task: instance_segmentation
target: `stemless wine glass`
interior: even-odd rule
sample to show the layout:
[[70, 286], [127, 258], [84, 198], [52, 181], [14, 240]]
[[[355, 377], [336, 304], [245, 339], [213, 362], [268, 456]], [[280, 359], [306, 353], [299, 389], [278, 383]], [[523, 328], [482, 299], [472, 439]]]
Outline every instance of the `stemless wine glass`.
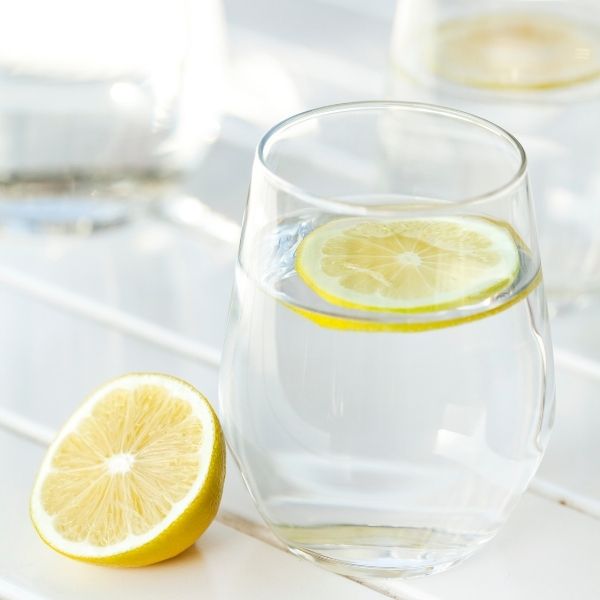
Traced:
[[0, 25], [0, 226], [20, 229], [86, 232], [117, 225], [134, 218], [153, 205], [164, 205], [163, 216], [175, 217], [184, 206], [181, 198], [185, 176], [216, 137], [221, 109], [225, 50], [221, 0], [126, 0], [49, 0], [21, 0], [7, 4]]
[[529, 483], [545, 449], [553, 413], [554, 394], [553, 367], [544, 294], [523, 149], [511, 135], [491, 123], [468, 114], [428, 105], [387, 102], [365, 102], [325, 107], [290, 118], [270, 130], [259, 144], [252, 176], [220, 380], [223, 421], [227, 439], [260, 512], [276, 534], [294, 552], [344, 574], [359, 571], [387, 576], [434, 573], [468, 556], [496, 533]]
[[600, 147], [597, 140], [600, 129], [600, 3], [593, 0], [399, 0], [391, 46], [390, 95], [393, 99], [436, 103], [475, 113], [493, 121], [515, 134], [523, 144], [530, 160], [530, 172], [535, 198], [546, 284], [552, 305], [557, 309], [597, 297], [600, 287]]

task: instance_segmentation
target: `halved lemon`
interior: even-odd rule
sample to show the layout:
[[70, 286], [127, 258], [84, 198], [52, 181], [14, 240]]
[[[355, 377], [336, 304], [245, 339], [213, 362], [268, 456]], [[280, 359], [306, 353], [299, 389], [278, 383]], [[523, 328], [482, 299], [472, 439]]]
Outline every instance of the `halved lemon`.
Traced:
[[94, 392], [68, 421], [46, 454], [33, 490], [30, 509], [35, 528], [44, 541], [58, 552], [83, 561], [118, 566], [144, 566], [175, 556], [194, 543], [215, 517], [221, 498], [225, 472], [225, 447], [219, 422], [206, 398], [186, 382], [164, 374], [134, 373], [113, 380]]
[[519, 250], [508, 228], [487, 219], [475, 217], [446, 217], [397, 220], [390, 221], [358, 218], [337, 219], [317, 228], [305, 237], [298, 249], [296, 257], [296, 270], [305, 283], [329, 303], [347, 308], [369, 311], [404, 313], [421, 313], [465, 306], [485, 299], [506, 288], [515, 280], [520, 268]]

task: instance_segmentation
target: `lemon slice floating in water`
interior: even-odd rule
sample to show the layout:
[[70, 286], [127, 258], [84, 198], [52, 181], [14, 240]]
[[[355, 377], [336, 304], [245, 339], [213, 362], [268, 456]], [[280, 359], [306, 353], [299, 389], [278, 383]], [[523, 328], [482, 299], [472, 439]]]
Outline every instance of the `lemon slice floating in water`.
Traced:
[[307, 285], [329, 303], [347, 308], [368, 311], [407, 313], [422, 313], [455, 308], [481, 301], [506, 288], [514, 281], [519, 271], [519, 254], [515, 240], [507, 228], [483, 218], [469, 217], [447, 217], [387, 221], [357, 218], [337, 219], [317, 228], [307, 235], [299, 246], [296, 257], [296, 270]]
[[42, 539], [55, 550], [76, 559], [115, 566], [143, 566], [172, 557], [189, 547], [214, 519], [220, 502], [225, 472], [225, 444], [218, 420], [207, 400], [192, 386], [181, 380], [163, 374], [135, 373], [118, 378], [95, 391], [69, 420], [46, 454], [32, 494], [30, 510], [34, 525]]
[[436, 45], [432, 58], [434, 70], [445, 79], [479, 88], [520, 91], [550, 89], [574, 85], [600, 77], [600, 45], [597, 29], [592, 25], [553, 15], [517, 13], [497, 13], [452, 20], [441, 25], [435, 37]]

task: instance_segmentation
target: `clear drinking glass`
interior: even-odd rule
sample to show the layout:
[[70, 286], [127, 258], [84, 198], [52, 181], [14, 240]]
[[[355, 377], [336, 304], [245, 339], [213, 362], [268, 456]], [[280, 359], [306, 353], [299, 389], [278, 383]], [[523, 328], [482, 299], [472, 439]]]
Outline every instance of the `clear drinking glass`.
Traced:
[[525, 147], [529, 158], [546, 284], [551, 302], [557, 308], [593, 298], [600, 292], [600, 146], [597, 135], [600, 130], [600, 4], [595, 0], [399, 0], [392, 40], [390, 94], [393, 99], [436, 103], [474, 113], [491, 120], [515, 134]]
[[223, 424], [229, 444], [260, 513], [290, 550], [339, 572], [363, 571], [386, 576], [434, 573], [464, 559], [496, 533], [527, 486], [545, 450], [554, 407], [553, 363], [544, 294], [523, 149], [511, 135], [489, 122], [464, 113], [428, 105], [387, 102], [366, 102], [325, 107], [295, 116], [272, 128], [259, 144], [252, 175], [220, 379]]
[[182, 174], [217, 135], [223, 80], [224, 43], [220, 0], [126, 0], [108, 0], [85, 2], [78, 0], [20, 0], [6, 6], [5, 17], [0, 23], [0, 223], [31, 229], [88, 230], [122, 222], [155, 200], [164, 200], [176, 192]]

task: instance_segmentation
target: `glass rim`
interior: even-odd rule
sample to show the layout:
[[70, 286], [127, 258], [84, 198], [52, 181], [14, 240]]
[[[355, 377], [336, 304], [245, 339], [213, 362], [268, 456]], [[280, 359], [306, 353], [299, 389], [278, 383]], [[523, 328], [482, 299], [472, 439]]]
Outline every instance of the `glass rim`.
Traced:
[[[255, 160], [264, 170], [269, 179], [280, 189], [301, 200], [324, 210], [349, 214], [394, 213], [399, 212], [398, 208], [390, 206], [383, 208], [373, 205], [350, 202], [339, 199], [331, 199], [308, 191], [278, 174], [268, 165], [265, 156], [269, 145], [277, 135], [293, 126], [314, 118], [329, 114], [368, 110], [396, 109], [411, 112], [438, 115], [471, 124], [486, 130], [502, 139], [516, 151], [520, 159], [519, 167], [506, 182], [487, 192], [445, 204], [443, 208], [467, 206], [484, 202], [489, 202], [499, 197], [507, 195], [515, 188], [519, 186], [527, 174], [528, 166], [526, 152], [517, 138], [505, 129], [486, 119], [470, 113], [446, 107], [426, 103], [384, 100], [369, 100], [332, 104], [312, 109], [290, 116], [271, 127], [262, 137], [257, 146]], [[411, 208], [419, 207], [430, 210], [440, 209], [439, 205], [421, 202], [423, 199], [415, 198], [415, 202], [410, 204]]]

